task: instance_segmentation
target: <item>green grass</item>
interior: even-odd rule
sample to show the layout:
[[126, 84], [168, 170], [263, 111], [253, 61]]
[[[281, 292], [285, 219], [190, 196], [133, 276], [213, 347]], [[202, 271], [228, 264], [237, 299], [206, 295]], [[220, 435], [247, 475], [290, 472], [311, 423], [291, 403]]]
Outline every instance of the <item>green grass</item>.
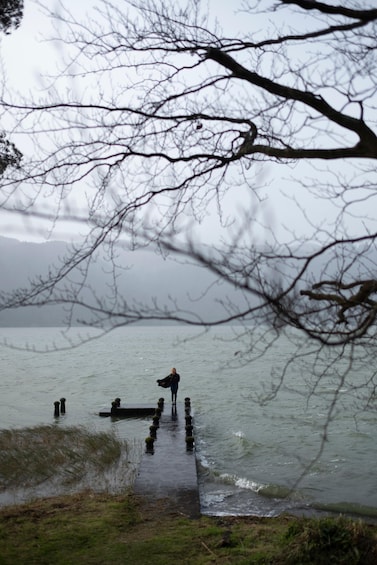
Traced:
[[194, 521], [170, 512], [156, 502], [152, 505], [130, 493], [119, 495], [97, 494], [88, 492], [69, 496], [40, 500], [28, 504], [4, 508], [0, 512], [0, 565], [13, 565], [26, 562], [30, 564], [48, 565], [52, 563], [59, 565], [82, 563], [95, 565], [117, 563], [129, 563], [133, 565], [166, 565], [172, 563], [200, 565], [217, 564], [254, 564], [293, 565], [320, 564], [371, 565], [377, 562], [377, 527], [342, 518], [301, 519], [285, 516], [274, 518], [230, 517], [202, 517]]

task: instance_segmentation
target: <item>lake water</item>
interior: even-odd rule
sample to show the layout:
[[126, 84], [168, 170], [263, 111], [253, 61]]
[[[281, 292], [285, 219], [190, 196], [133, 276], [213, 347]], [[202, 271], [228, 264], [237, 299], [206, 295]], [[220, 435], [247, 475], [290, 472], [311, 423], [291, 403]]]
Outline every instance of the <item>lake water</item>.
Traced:
[[[59, 328], [0, 328], [0, 340], [13, 345], [0, 347], [0, 395], [1, 401], [0, 428], [20, 427], [54, 423], [61, 426], [82, 425], [94, 430], [114, 429], [121, 438], [144, 440], [150, 421], [143, 419], [113, 421], [98, 416], [99, 411], [118, 396], [126, 403], [156, 403], [160, 395], [170, 402], [169, 393], [156, 386], [156, 379], [165, 377], [174, 365], [181, 376], [178, 401], [190, 396], [194, 418], [202, 512], [206, 514], [248, 514], [270, 516], [286, 511], [333, 510], [377, 518], [376, 426], [377, 412], [373, 410], [355, 414], [354, 399], [345, 386], [339, 390], [340, 402], [326, 431], [328, 439], [320, 449], [336, 382], [322, 381], [316, 385], [316, 393], [308, 397], [308, 381], [297, 364], [289, 365], [285, 378], [285, 385], [269, 403], [256, 403], [255, 397], [282, 361], [289, 358], [291, 347], [289, 340], [280, 337], [264, 356], [245, 365], [239, 352], [240, 340], [234, 341], [231, 328], [219, 328], [208, 333], [180, 326], [148, 327], [135, 326], [122, 328], [72, 349]], [[53, 402], [66, 397], [67, 414], [55, 422]], [[42, 349], [65, 345], [64, 350], [41, 353], [37, 351], [23, 351], [22, 347]], [[74, 328], [67, 335], [76, 342], [85, 330]]]

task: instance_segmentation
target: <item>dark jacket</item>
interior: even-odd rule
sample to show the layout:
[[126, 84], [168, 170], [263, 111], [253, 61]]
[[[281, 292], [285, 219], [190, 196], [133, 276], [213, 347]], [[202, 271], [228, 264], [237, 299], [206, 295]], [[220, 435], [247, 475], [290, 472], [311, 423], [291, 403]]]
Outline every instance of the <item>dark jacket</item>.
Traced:
[[177, 373], [169, 375], [170, 379], [170, 387], [172, 391], [177, 391], [178, 387], [178, 384], [180, 380], [180, 375]]

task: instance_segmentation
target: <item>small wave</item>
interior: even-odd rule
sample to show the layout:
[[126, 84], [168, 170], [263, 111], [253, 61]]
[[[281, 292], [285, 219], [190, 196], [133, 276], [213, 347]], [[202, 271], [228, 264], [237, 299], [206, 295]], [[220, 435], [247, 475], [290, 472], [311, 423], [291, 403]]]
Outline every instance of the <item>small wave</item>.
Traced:
[[243, 478], [240, 478], [236, 480], [235, 485], [240, 488], [244, 489], [251, 490], [254, 492], [259, 492], [263, 487], [263, 485], [247, 479]]
[[234, 475], [223, 473], [218, 477], [222, 482], [226, 484], [230, 484], [242, 489], [246, 490], [250, 490], [254, 492], [258, 493], [263, 486], [262, 484], [256, 482], [242, 477], [238, 477]]
[[204, 502], [206, 506], [210, 506], [224, 502], [227, 499], [233, 496], [234, 493], [230, 492], [220, 491], [215, 491], [211, 492], [208, 492], [204, 494], [203, 499], [204, 497]]
[[211, 471], [212, 465], [210, 460], [202, 453], [197, 453], [197, 462], [198, 470], [202, 472], [207, 472]]
[[241, 431], [235, 431], [237, 432], [233, 432], [233, 434], [234, 436], [242, 439], [245, 438], [245, 433]]
[[275, 498], [279, 499], [295, 497], [299, 497], [298, 491], [293, 491], [289, 488], [282, 485], [271, 484], [262, 486], [258, 492], [262, 495], [269, 498]]

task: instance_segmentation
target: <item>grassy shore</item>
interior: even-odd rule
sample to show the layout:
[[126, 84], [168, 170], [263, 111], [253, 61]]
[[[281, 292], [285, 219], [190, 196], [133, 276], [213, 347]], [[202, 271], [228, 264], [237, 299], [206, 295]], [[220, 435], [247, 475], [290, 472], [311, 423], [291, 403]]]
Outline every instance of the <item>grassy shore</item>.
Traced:
[[40, 500], [28, 504], [5, 508], [0, 511], [0, 564], [13, 565], [24, 563], [40, 565], [93, 564], [167, 565], [171, 563], [190, 564], [315, 564], [374, 565], [377, 561], [377, 527], [342, 519], [300, 519], [284, 516], [278, 518], [226, 517], [203, 517], [193, 520], [169, 512], [168, 501], [156, 503], [153, 507], [131, 494], [116, 495], [95, 494], [88, 492], [74, 495]]
[[[344, 518], [296, 518], [288, 515], [275, 518], [234, 517], [202, 517], [194, 521], [169, 509], [169, 500], [148, 501], [126, 489], [121, 493], [97, 492], [91, 487], [84, 491], [34, 500], [28, 503], [0, 508], [0, 565], [36, 564], [41, 565], [94, 564], [166, 565], [177, 562], [181, 564], [294, 564], [298, 565], [315, 564], [374, 565], [377, 561], [377, 527]], [[51, 481], [60, 467], [60, 483], [67, 479], [70, 486], [82, 484], [83, 475], [97, 476], [99, 471], [107, 473], [109, 467], [126, 460], [122, 455], [124, 448], [115, 438], [89, 433], [76, 428], [63, 431], [55, 428], [44, 427], [0, 434], [0, 489], [21, 487], [20, 481], [30, 486]], [[72, 468], [78, 481], [72, 481]], [[109, 450], [102, 443], [111, 443]]]

